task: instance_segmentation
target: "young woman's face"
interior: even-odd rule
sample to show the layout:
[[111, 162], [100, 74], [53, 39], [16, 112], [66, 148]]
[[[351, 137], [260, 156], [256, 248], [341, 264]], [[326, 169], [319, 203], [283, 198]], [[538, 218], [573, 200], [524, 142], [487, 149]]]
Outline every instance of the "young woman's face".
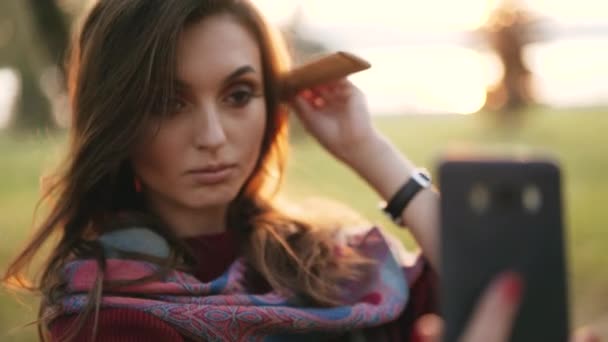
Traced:
[[195, 209], [224, 206], [233, 200], [253, 170], [259, 154], [266, 123], [266, 109], [263, 91], [263, 77], [260, 50], [253, 36], [233, 18], [227, 15], [216, 15], [189, 26], [182, 34], [178, 45], [177, 56], [178, 95], [172, 102], [172, 114], [166, 118], [162, 118], [158, 132], [151, 128], [149, 136], [137, 148], [132, 160], [135, 174], [141, 181], [146, 196], [153, 201]]

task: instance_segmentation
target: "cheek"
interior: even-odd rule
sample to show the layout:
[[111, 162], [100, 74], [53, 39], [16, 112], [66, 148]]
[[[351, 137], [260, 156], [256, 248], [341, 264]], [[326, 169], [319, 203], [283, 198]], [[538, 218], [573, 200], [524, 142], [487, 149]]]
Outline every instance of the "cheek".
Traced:
[[160, 129], [155, 136], [145, 139], [138, 147], [132, 161], [133, 167], [136, 174], [149, 186], [155, 187], [156, 183], [164, 183], [166, 179], [170, 179], [173, 173], [171, 166], [178, 165], [176, 158], [181, 155], [180, 150], [181, 142], [180, 144], [179, 137], [184, 135], [174, 134], [167, 134], [170, 132], [165, 129]]
[[242, 143], [246, 146], [247, 154], [252, 164], [255, 164], [258, 158], [264, 135], [266, 126], [266, 108], [264, 105], [260, 105], [256, 112], [258, 113], [248, 122], [248, 124], [241, 134], [243, 141]]

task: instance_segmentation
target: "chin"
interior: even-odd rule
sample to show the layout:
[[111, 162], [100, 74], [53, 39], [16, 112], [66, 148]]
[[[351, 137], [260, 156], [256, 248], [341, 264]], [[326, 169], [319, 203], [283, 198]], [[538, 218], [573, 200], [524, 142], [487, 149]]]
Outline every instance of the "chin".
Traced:
[[234, 190], [229, 188], [207, 188], [203, 189], [197, 189], [192, 193], [187, 196], [184, 201], [187, 206], [194, 208], [219, 207], [227, 205], [235, 198], [238, 193], [238, 189]]

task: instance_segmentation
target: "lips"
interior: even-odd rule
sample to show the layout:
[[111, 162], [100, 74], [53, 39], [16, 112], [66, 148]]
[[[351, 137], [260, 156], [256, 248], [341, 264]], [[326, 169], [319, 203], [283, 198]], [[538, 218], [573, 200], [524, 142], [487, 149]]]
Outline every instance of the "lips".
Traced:
[[218, 164], [190, 170], [187, 173], [187, 175], [193, 178], [195, 182], [201, 185], [209, 185], [221, 183], [227, 181], [233, 174], [235, 170], [235, 164]]
[[217, 172], [236, 166], [233, 164], [217, 164], [213, 165], [210, 165], [205, 167], [193, 169], [188, 171], [190, 173], [213, 172]]

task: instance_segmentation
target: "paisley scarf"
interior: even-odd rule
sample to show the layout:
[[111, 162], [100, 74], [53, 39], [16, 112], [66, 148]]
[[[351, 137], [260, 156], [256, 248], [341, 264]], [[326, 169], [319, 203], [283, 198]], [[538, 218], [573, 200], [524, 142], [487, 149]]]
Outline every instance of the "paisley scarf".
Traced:
[[[244, 277], [247, 265], [242, 257], [237, 258], [220, 277], [205, 283], [191, 275], [174, 269], [163, 279], [142, 284], [125, 286], [104, 292], [101, 303], [101, 308], [127, 308], [139, 310], [157, 317], [174, 327], [183, 335], [194, 340], [207, 341], [288, 341], [311, 340], [324, 341], [338, 338], [356, 341], [372, 340], [368, 331], [373, 331], [373, 341], [381, 341], [382, 327], [398, 318], [408, 302], [409, 290], [408, 285], [414, 282], [422, 270], [421, 258], [406, 251], [398, 240], [385, 234], [377, 226], [349, 235], [346, 243], [364, 255], [377, 261], [377, 265], [365, 282], [355, 282], [344, 284], [345, 305], [332, 307], [316, 307], [306, 305], [295, 296], [280, 294], [275, 291], [259, 294], [249, 293]], [[116, 249], [139, 252], [146, 251], [153, 255], [161, 256], [167, 252], [167, 245], [161, 237], [150, 230], [142, 228], [133, 228], [107, 234], [99, 238], [108, 256], [104, 278], [109, 281], [138, 279], [156, 272], [160, 267], [154, 263], [111, 257]], [[51, 314], [57, 316], [82, 312], [87, 304], [87, 293], [95, 283], [98, 266], [95, 260], [86, 259], [69, 262], [64, 270], [68, 284], [67, 293], [58, 306], [48, 308]]]

